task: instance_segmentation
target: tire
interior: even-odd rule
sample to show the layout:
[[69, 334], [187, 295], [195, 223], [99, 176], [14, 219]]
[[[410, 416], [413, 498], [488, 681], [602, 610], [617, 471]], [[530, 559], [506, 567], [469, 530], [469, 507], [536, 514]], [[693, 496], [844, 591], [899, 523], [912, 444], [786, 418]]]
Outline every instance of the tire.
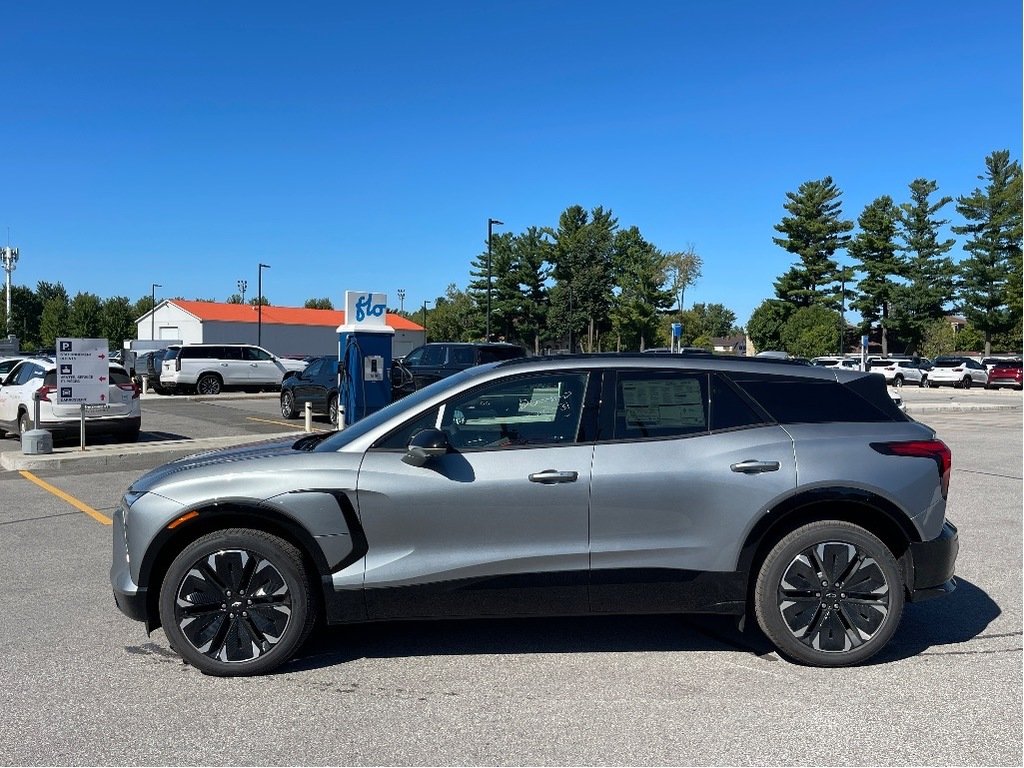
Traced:
[[889, 549], [875, 536], [861, 527], [842, 521], [819, 521], [798, 528], [781, 539], [768, 554], [759, 571], [755, 588], [755, 613], [762, 630], [783, 655], [799, 663], [824, 667], [847, 666], [865, 661], [884, 647], [897, 629], [904, 604], [904, 587], [897, 563]]
[[27, 432], [34, 428], [32, 419], [27, 411], [24, 411], [19, 414], [18, 421], [19, 436], [23, 435]]
[[339, 403], [337, 394], [333, 394], [329, 396], [328, 405], [328, 414], [329, 422], [335, 427], [339, 426]]
[[923, 375], [919, 382], [919, 388], [929, 388], [930, 384], [928, 379], [926, 375]]
[[897, 374], [894, 378], [893, 383], [895, 387], [900, 388], [902, 387], [904, 382], [904, 378], [901, 374]]
[[316, 615], [309, 578], [298, 549], [281, 538], [253, 529], [226, 529], [203, 536], [185, 548], [171, 564], [160, 587], [159, 602], [160, 619], [171, 647], [187, 662], [204, 673], [217, 676], [239, 676], [266, 673], [291, 659], [313, 627]]
[[292, 392], [288, 390], [284, 390], [281, 394], [280, 403], [282, 417], [286, 419], [294, 419], [298, 417], [298, 412], [295, 408], [294, 403], [294, 396]]
[[970, 389], [972, 385], [972, 378], [967, 374], [962, 381], [962, 388], [966, 389]]
[[196, 384], [196, 392], [200, 395], [216, 395], [220, 393], [222, 388], [222, 381], [218, 375], [208, 373], [199, 377]]

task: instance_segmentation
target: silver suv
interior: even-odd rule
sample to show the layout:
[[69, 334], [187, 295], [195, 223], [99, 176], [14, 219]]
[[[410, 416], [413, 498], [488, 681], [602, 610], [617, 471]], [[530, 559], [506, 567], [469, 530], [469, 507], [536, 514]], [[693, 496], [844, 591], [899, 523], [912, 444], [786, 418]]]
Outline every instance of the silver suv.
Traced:
[[206, 674], [235, 675], [265, 672], [292, 658], [318, 617], [334, 624], [403, 618], [677, 612], [751, 615], [783, 655], [798, 662], [828, 667], [860, 663], [882, 649], [896, 630], [905, 603], [951, 592], [959, 539], [944, 515], [952, 455], [931, 429], [908, 418], [891, 403], [882, 376], [775, 361], [646, 355], [598, 355], [505, 361], [471, 368], [409, 395], [343, 431], [202, 454], [157, 468], [133, 483], [114, 514], [112, 582], [116, 602], [128, 616], [164, 628], [171, 647]]
[[216, 395], [226, 387], [271, 388], [278, 389], [286, 376], [305, 369], [306, 361], [278, 357], [258, 346], [243, 344], [186, 344], [174, 351], [171, 347], [163, 359], [159, 383], [162, 388], [170, 392], [190, 388], [203, 395]]

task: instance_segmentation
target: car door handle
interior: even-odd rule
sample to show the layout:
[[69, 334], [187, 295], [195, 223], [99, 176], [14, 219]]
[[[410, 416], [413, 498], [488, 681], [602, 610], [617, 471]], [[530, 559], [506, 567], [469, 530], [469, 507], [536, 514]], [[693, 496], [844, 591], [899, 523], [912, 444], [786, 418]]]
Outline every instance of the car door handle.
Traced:
[[780, 469], [780, 462], [776, 461], [769, 461], [748, 460], [733, 464], [730, 467], [733, 472], [749, 474], [777, 471]]
[[575, 482], [578, 478], [578, 472], [572, 471], [545, 470], [537, 473], [530, 474], [528, 479], [532, 482], [544, 484], [551, 484]]

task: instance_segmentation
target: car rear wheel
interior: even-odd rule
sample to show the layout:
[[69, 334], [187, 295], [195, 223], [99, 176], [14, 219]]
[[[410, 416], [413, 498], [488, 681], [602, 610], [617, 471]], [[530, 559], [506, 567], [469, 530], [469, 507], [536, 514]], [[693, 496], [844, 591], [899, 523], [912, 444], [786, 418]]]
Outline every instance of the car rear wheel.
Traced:
[[295, 408], [294, 396], [291, 391], [286, 390], [281, 393], [280, 404], [282, 417], [288, 419], [294, 419], [299, 415]]
[[919, 388], [926, 388], [930, 387], [930, 383], [926, 375], [922, 375], [922, 377], [919, 382]]
[[893, 382], [895, 387], [899, 388], [903, 386], [904, 381], [904, 377], [898, 373], [894, 378]]
[[755, 611], [759, 625], [782, 654], [798, 662], [816, 666], [838, 667], [863, 662], [884, 647], [897, 628], [904, 604], [904, 589], [895, 558], [883, 542], [863, 528], [843, 521], [820, 521], [800, 527], [781, 539], [769, 552], [758, 574], [755, 590]]
[[215, 374], [203, 374], [198, 380], [196, 386], [197, 393], [201, 395], [216, 395], [220, 393], [222, 388], [222, 380]]
[[972, 385], [972, 380], [970, 376], [966, 374], [962, 381], [962, 388], [966, 389], [970, 389]]
[[339, 426], [339, 408], [338, 395], [334, 394], [329, 397], [328, 410], [329, 421], [334, 426]]
[[184, 549], [173, 561], [161, 585], [159, 601], [160, 618], [169, 642], [185, 661], [207, 674], [221, 676], [238, 676], [265, 673], [289, 660], [309, 634], [315, 619], [310, 582], [299, 551], [287, 541], [258, 530], [244, 529], [227, 529], [203, 536]]

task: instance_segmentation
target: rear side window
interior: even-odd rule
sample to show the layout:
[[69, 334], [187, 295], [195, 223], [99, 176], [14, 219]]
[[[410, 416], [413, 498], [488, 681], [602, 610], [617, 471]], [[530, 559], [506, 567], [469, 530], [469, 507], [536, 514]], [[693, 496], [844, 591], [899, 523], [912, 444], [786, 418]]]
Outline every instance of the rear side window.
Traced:
[[116, 369], [111, 368], [109, 371], [109, 379], [111, 384], [116, 385], [124, 385], [130, 383], [130, 379], [126, 372]]
[[714, 375], [711, 379], [711, 386], [710, 407], [711, 417], [710, 421], [712, 431], [734, 429], [752, 426], [757, 426], [766, 423], [766, 419], [762, 417], [730, 383], [718, 375]]
[[444, 365], [446, 354], [446, 348], [442, 345], [425, 347], [421, 358], [418, 364], [425, 366], [440, 366]]
[[[776, 376], [753, 378], [734, 377], [734, 382], [779, 423], [879, 422], [892, 421], [891, 417], [849, 387], [834, 381]], [[885, 396], [884, 385], [879, 376], [879, 383]]]
[[474, 349], [470, 347], [453, 347], [450, 351], [449, 359], [450, 365], [470, 367], [475, 364], [474, 355]]
[[479, 348], [479, 357], [480, 363], [486, 363], [517, 358], [525, 356], [525, 350], [517, 346], [509, 346], [505, 347], [483, 347]]
[[707, 374], [684, 374], [674, 371], [623, 371], [618, 374], [616, 383], [613, 439], [666, 438], [708, 432]]

